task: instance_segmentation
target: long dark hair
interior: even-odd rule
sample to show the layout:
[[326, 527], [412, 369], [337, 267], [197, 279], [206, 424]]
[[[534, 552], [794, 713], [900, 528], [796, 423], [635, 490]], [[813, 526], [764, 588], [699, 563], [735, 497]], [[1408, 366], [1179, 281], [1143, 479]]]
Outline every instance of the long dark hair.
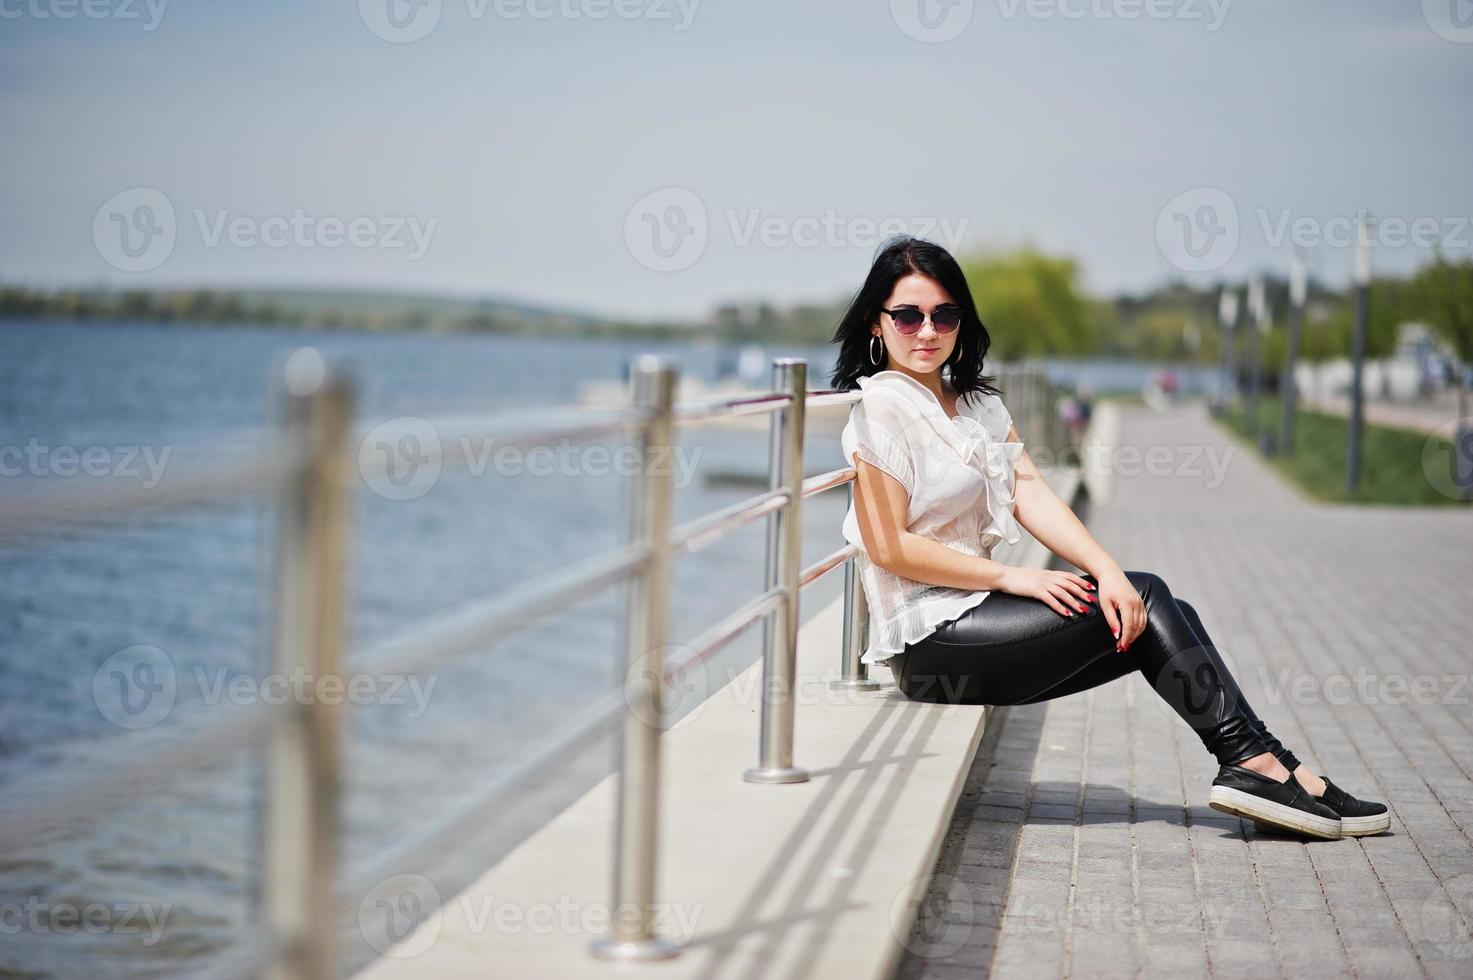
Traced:
[[830, 341], [842, 345], [830, 383], [834, 389], [849, 390], [858, 387], [858, 378], [874, 374], [888, 366], [888, 352], [880, 365], [870, 364], [871, 328], [898, 280], [915, 272], [933, 279], [948, 292], [962, 313], [956, 345], [944, 367], [949, 367], [949, 380], [960, 396], [972, 391], [1001, 395], [992, 378], [982, 375], [983, 363], [991, 342], [989, 334], [981, 320], [961, 267], [947, 250], [933, 242], [902, 235], [883, 243], [864, 282], [841, 319]]

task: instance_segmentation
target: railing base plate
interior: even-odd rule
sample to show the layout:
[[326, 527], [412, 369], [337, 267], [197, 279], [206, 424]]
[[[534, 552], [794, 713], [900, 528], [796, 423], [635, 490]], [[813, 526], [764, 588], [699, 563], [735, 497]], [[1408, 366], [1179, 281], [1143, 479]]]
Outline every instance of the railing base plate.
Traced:
[[791, 783], [808, 781], [810, 777], [809, 771], [800, 767], [772, 768], [755, 767], [745, 771], [743, 777], [744, 781], [758, 783]]
[[886, 686], [883, 682], [872, 679], [841, 679], [831, 680], [829, 686], [831, 690], [854, 691], [876, 691]]
[[640, 961], [667, 959], [677, 956], [681, 950], [679, 945], [658, 937], [635, 941], [619, 940], [609, 937], [599, 937], [590, 943], [589, 951], [595, 958]]

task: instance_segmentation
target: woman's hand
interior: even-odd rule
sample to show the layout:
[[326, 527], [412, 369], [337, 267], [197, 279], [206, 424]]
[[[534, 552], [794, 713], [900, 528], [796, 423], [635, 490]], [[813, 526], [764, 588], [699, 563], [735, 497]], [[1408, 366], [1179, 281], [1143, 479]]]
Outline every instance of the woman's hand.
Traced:
[[1138, 591], [1123, 571], [1113, 571], [1097, 577], [1100, 607], [1117, 640], [1117, 651], [1124, 651], [1146, 627], [1147, 615], [1144, 603]]
[[1007, 566], [1004, 575], [996, 587], [1003, 592], [1036, 598], [1046, 603], [1063, 616], [1072, 615], [1070, 608], [1082, 612], [1088, 611], [1087, 603], [1095, 601], [1094, 585], [1082, 576], [1068, 571]]

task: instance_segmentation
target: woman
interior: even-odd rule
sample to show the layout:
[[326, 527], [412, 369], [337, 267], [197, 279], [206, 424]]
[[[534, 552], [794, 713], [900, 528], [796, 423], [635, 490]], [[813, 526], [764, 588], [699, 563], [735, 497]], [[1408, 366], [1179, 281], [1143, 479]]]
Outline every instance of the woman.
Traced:
[[[1160, 575], [1122, 569], [1040, 476], [991, 380], [980, 373], [991, 342], [959, 265], [943, 248], [925, 241], [905, 237], [885, 244], [832, 339], [842, 345], [832, 387], [863, 390], [840, 440], [857, 473], [854, 502], [844, 522], [844, 537], [858, 547], [860, 576], [870, 608], [871, 642], [862, 660], [889, 665], [903, 694], [915, 700], [1010, 705], [1057, 699], [1138, 670], [1196, 733], [1220, 766], [1208, 800], [1215, 809], [1254, 818], [1256, 825], [1324, 838], [1380, 833], [1390, 826], [1385, 805], [1358, 800], [1303, 764], [1271, 734], [1246, 701], [1192, 605], [1174, 596]], [[1008, 566], [989, 558], [997, 541], [1017, 542], [1024, 528], [1057, 555], [1088, 573]]]

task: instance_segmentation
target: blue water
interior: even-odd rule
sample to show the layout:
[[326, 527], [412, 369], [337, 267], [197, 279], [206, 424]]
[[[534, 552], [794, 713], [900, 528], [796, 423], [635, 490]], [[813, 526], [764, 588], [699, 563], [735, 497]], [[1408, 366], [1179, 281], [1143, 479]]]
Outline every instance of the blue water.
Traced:
[[[28, 447], [54, 463], [65, 449], [181, 465], [214, 439], [249, 439], [274, 425], [271, 383], [288, 351], [307, 344], [357, 380], [359, 419], [369, 425], [398, 416], [431, 417], [572, 404], [585, 382], [619, 380], [630, 354], [663, 353], [696, 377], [716, 376], [716, 346], [485, 336], [383, 335], [45, 322], [0, 324], [0, 451]], [[251, 500], [92, 530], [0, 542], [0, 794], [13, 797], [48, 779], [81, 773], [116, 751], [133, 752], [139, 737], [110, 687], [120, 651], [150, 648], [144, 656], [174, 679], [174, 703], [141, 734], [183, 733], [230, 705], [219, 684], [246, 685], [268, 671], [274, 523], [270, 508]], [[238, 752], [197, 773], [167, 774], [143, 802], [115, 812], [84, 813], [0, 858], [0, 972], [22, 976], [151, 976], [184, 973], [234, 944], [253, 919], [259, 876], [259, 758]], [[353, 710], [347, 734], [342, 868], [350, 872], [473, 792], [616, 682], [619, 672], [622, 591], [570, 600], [567, 611], [420, 681]], [[358, 486], [350, 579], [350, 648], [357, 651], [416, 622], [510, 588], [622, 541], [626, 483], [621, 476], [495, 475], [447, 474], [416, 500], [391, 500]], [[428, 876], [447, 898], [610, 770], [613, 746], [566, 765], [428, 867], [397, 869]], [[760, 522], [676, 563], [671, 640], [689, 638], [761, 589], [764, 542]], [[746, 498], [752, 486], [708, 485], [700, 477], [715, 470], [761, 470], [768, 444], [765, 433], [693, 428], [681, 436], [699, 477], [676, 492], [678, 521]], [[804, 564], [840, 546], [841, 492], [806, 501]], [[1140, 385], [1151, 368], [1124, 361], [1055, 366], [1101, 391]], [[706, 684], [717, 686], [760, 655], [755, 627], [711, 663]], [[70, 478], [43, 464], [38, 472], [0, 477], [6, 491], [42, 492]], [[833, 365], [830, 348], [769, 350], [767, 354], [809, 357], [811, 387], [822, 387]], [[836, 439], [816, 433], [809, 448], [809, 473], [842, 465]], [[375, 955], [353, 920], [340, 930], [349, 968]], [[837, 572], [804, 591], [807, 614], [839, 595]], [[91, 907], [106, 927], [69, 930], [57, 910]]]

